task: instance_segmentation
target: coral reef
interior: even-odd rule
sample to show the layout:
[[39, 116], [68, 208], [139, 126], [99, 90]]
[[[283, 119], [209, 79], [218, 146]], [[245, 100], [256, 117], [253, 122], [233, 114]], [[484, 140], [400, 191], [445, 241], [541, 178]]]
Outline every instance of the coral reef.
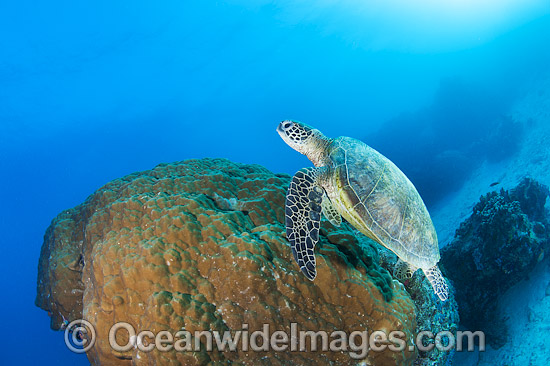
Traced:
[[509, 191], [492, 192], [482, 197], [473, 209], [472, 215], [460, 225], [452, 242], [442, 250], [443, 271], [453, 281], [456, 288], [456, 297], [459, 307], [461, 324], [472, 330], [483, 330], [486, 334], [486, 340], [492, 346], [497, 348], [503, 345], [507, 338], [506, 329], [498, 311], [499, 297], [508, 289], [526, 277], [549, 249], [550, 225], [545, 209], [545, 204], [549, 193], [548, 188], [529, 178], [524, 178], [517, 187]]
[[[439, 332], [448, 331], [455, 334], [458, 329], [459, 319], [459, 315], [457, 303], [455, 299], [455, 290], [453, 285], [447, 281], [449, 285], [449, 297], [447, 301], [443, 302], [435, 294], [431, 285], [422, 271], [418, 270], [414, 274], [410, 280], [405, 281], [404, 286], [411, 297], [415, 306], [417, 317], [416, 335], [423, 331], [429, 331], [435, 334]], [[425, 366], [450, 365], [452, 362], [454, 350], [444, 351], [434, 348], [429, 351], [423, 351], [419, 350], [419, 354], [414, 363], [415, 366]], [[378, 246], [380, 260], [380, 264], [392, 273], [397, 261], [397, 256], [385, 248]], [[433, 339], [424, 338], [426, 347], [429, 343], [434, 343]]]
[[[82, 204], [57, 216], [46, 232], [39, 263], [37, 305], [51, 314], [51, 327], [58, 330], [68, 321], [83, 318], [91, 322], [97, 333], [96, 343], [87, 353], [91, 365], [312, 365], [327, 364], [411, 365], [418, 354], [407, 347], [402, 351], [369, 351], [365, 359], [352, 359], [349, 352], [274, 351], [254, 352], [238, 348], [234, 351], [202, 348], [194, 352], [159, 351], [145, 352], [135, 347], [125, 351], [113, 351], [108, 340], [109, 329], [117, 322], [127, 322], [137, 330], [170, 331], [239, 331], [246, 323], [250, 333], [268, 323], [271, 332], [282, 330], [290, 334], [291, 323], [297, 323], [300, 330], [323, 331], [401, 330], [410, 341], [416, 326], [415, 308], [408, 294], [378, 263], [378, 255], [372, 247], [357, 245], [354, 234], [343, 227], [337, 230], [324, 221], [317, 250], [317, 279], [312, 283], [302, 275], [294, 261], [284, 233], [284, 198], [290, 177], [272, 173], [260, 166], [238, 164], [222, 159], [204, 159], [159, 165], [153, 170], [137, 173], [112, 181], [94, 193]], [[120, 345], [128, 342], [128, 333], [118, 332], [115, 338]]]

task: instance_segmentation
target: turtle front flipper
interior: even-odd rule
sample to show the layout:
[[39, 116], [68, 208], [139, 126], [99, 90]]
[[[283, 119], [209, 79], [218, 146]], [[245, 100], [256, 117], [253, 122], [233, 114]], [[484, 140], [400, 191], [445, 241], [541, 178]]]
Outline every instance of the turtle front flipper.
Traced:
[[440, 270], [436, 264], [435, 266], [428, 269], [423, 269], [424, 273], [431, 284], [435, 292], [440, 299], [440, 300], [444, 301], [448, 299], [448, 286], [445, 279], [442, 275]]
[[331, 202], [329, 198], [326, 193], [323, 195], [321, 207], [322, 207], [322, 213], [329, 221], [329, 222], [335, 226], [339, 227], [340, 226], [342, 221], [341, 216]]
[[300, 268], [309, 280], [313, 280], [316, 276], [316, 264], [314, 252], [314, 248], [319, 239], [319, 230], [323, 196], [324, 190], [318, 185], [317, 180], [320, 168], [308, 168], [299, 170], [294, 176], [287, 191], [285, 213], [286, 234], [291, 246], [294, 257]]

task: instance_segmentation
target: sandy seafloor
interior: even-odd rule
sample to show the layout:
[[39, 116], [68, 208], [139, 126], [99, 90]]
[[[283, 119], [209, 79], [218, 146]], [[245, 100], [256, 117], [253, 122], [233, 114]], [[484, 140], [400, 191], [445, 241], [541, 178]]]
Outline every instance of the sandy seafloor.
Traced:
[[[484, 163], [473, 174], [460, 190], [451, 195], [431, 212], [438, 234], [441, 246], [448, 244], [454, 236], [454, 232], [461, 222], [469, 216], [474, 205], [482, 194], [501, 188], [508, 189], [515, 187], [523, 177], [529, 176], [550, 187], [550, 77], [536, 82], [513, 107], [511, 115], [517, 121], [525, 124], [526, 132], [520, 151], [508, 160], [497, 164]], [[546, 253], [545, 258], [541, 260], [528, 278], [513, 287], [502, 296], [500, 309], [509, 329], [509, 342], [497, 351], [488, 346], [484, 352], [463, 352], [455, 354], [454, 364], [460, 366], [517, 365], [550, 366], [550, 253]], [[545, 204], [550, 210], [550, 201]], [[495, 182], [500, 182], [495, 186], [489, 186]]]

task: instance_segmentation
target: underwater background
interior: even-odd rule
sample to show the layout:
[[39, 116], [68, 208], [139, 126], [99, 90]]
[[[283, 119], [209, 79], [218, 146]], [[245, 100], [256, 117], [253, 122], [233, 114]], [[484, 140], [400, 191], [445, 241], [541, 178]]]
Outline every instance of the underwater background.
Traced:
[[[311, 163], [283, 143], [275, 130], [280, 120], [291, 118], [313, 125], [329, 137], [348, 136], [363, 140], [397, 164], [416, 186], [432, 215], [441, 245], [447, 245], [482, 193], [515, 187], [525, 175], [550, 185], [550, 2], [546, 0], [383, 1], [161, 1], [32, 2], [0, 3], [0, 156], [2, 207], [0, 218], [1, 243], [2, 345], [6, 346], [0, 365], [89, 365], [87, 358], [68, 351], [61, 332], [50, 331], [48, 314], [35, 306], [38, 259], [46, 228], [57, 214], [76, 205], [109, 181], [137, 171], [150, 170], [158, 164], [194, 158], [226, 158], [236, 162], [261, 165], [275, 173], [292, 174]], [[547, 258], [542, 258], [529, 280], [503, 294], [503, 308], [513, 314], [511, 330], [528, 331], [537, 339], [550, 327], [550, 309], [540, 299], [549, 280]], [[482, 355], [458, 355], [455, 365], [490, 364], [506, 351], [510, 364], [528, 364], [530, 353], [514, 354], [510, 344]], [[549, 348], [539, 347], [540, 359], [550, 360]]]

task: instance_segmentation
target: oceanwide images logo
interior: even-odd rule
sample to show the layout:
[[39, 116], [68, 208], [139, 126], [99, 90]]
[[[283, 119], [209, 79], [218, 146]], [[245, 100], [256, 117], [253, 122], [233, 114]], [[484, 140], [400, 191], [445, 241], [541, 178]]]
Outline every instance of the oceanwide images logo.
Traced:
[[[259, 352], [273, 351], [278, 352], [348, 352], [351, 358], [362, 359], [366, 357], [369, 351], [380, 352], [387, 350], [401, 352], [407, 348], [411, 350], [429, 351], [435, 348], [442, 351], [456, 350], [462, 351], [465, 338], [468, 351], [473, 351], [476, 339], [481, 351], [485, 350], [485, 337], [483, 332], [458, 331], [454, 334], [448, 330], [436, 334], [426, 331], [419, 332], [413, 342], [406, 339], [405, 333], [396, 330], [387, 332], [379, 330], [370, 332], [366, 330], [348, 332], [340, 331], [321, 331], [301, 330], [297, 323], [290, 323], [290, 332], [270, 329], [270, 324], [264, 324], [261, 330], [250, 330], [248, 324], [243, 324], [240, 330], [220, 332], [213, 330], [191, 332], [184, 329], [173, 332], [165, 330], [155, 333], [149, 330], [137, 331], [129, 322], [118, 322], [111, 327], [108, 335], [110, 347], [116, 352], [127, 352], [135, 348], [143, 352], [150, 352], [155, 349], [161, 352], [177, 351], [182, 352], [211, 351], [215, 348], [222, 352], [250, 351]], [[87, 352], [95, 344], [96, 332], [91, 323], [85, 320], [75, 320], [65, 328], [65, 342], [70, 350], [77, 353]], [[123, 344], [119, 343], [121, 339], [129, 340]]]

